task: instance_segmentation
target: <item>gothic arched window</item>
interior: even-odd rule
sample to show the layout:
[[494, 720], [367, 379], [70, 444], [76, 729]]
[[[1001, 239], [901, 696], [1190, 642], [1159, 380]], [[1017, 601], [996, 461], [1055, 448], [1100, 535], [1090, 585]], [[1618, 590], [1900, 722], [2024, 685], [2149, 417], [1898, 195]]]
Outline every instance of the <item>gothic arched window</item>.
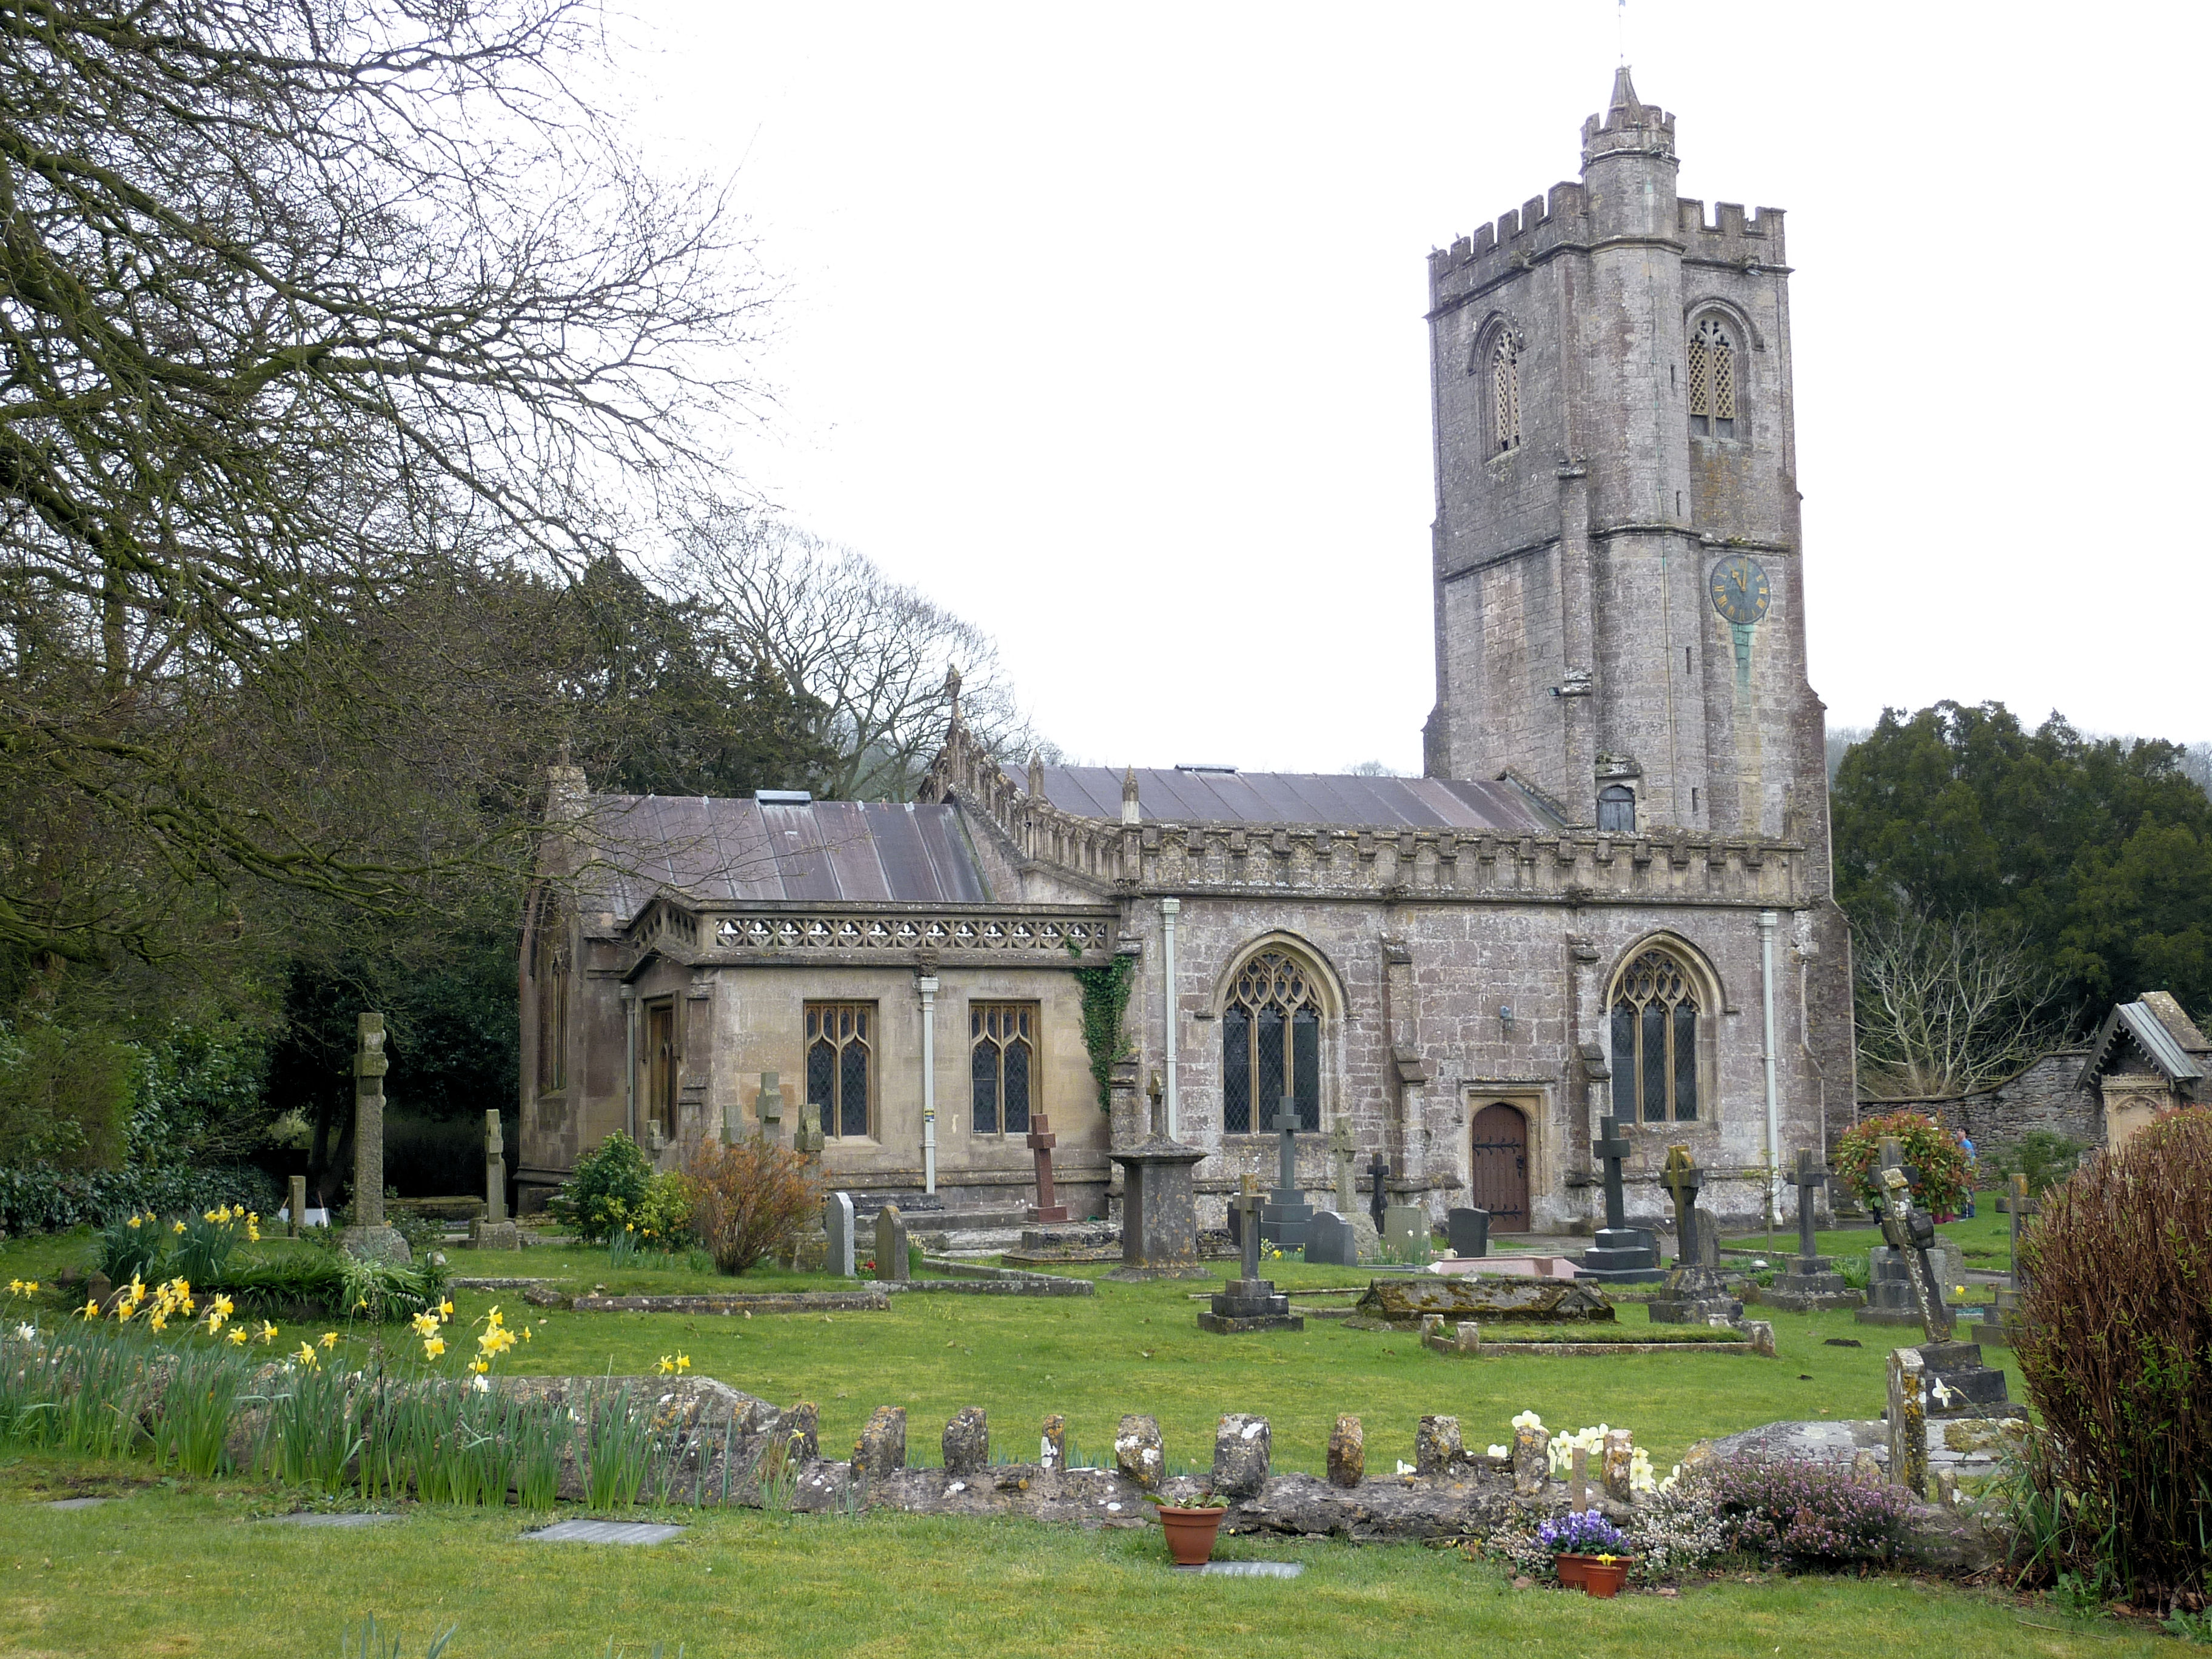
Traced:
[[826, 1136], [850, 1139], [867, 1138], [873, 1133], [875, 1004], [861, 1002], [811, 1002], [805, 1004], [806, 1101]]
[[1517, 448], [1521, 442], [1521, 386], [1517, 344], [1510, 328], [1501, 327], [1493, 338], [1489, 358], [1493, 453], [1504, 453]]
[[1695, 979], [1687, 964], [1671, 950], [1655, 946], [1638, 954], [1617, 976], [1610, 1006], [1613, 1113], [1620, 1122], [1691, 1121], [1698, 1117], [1700, 1000]]
[[569, 1010], [570, 963], [564, 920], [560, 908], [550, 894], [542, 894], [538, 902], [532, 967], [537, 997], [537, 1081], [538, 1093], [556, 1093], [565, 1086], [566, 1039]]
[[1735, 438], [1738, 412], [1738, 354], [1726, 330], [1717, 318], [1708, 316], [1700, 322], [1689, 341], [1687, 354], [1689, 412], [1692, 432], [1698, 435]]
[[975, 1003], [970, 1004], [973, 1129], [976, 1134], [1027, 1134], [1030, 1130], [1038, 1005], [1035, 1003]]
[[1294, 1097], [1300, 1131], [1313, 1133], [1320, 1129], [1320, 1041], [1323, 1003], [1313, 969], [1285, 951], [1265, 951], [1255, 955], [1237, 974], [1223, 1014], [1223, 1129], [1227, 1134], [1269, 1132], [1284, 1096]]
[[1609, 785], [1600, 791], [1597, 800], [1597, 829], [1604, 833], [1633, 833], [1636, 828], [1634, 790], [1626, 785]]

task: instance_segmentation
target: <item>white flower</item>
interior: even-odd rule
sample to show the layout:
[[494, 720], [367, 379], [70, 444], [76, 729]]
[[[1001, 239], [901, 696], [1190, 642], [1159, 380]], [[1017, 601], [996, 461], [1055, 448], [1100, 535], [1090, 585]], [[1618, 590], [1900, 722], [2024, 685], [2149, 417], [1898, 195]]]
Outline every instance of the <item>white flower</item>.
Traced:
[[1487, 1455], [1492, 1458], [1500, 1458], [1509, 1456], [1510, 1452], [1506, 1445], [1493, 1444], [1488, 1447]]
[[1416, 1472], [1413, 1466], [1399, 1460], [1396, 1464], [1395, 1473], [1400, 1475], [1410, 1474]]
[[487, 1393], [490, 1390], [488, 1378], [481, 1373], [471, 1377], [470, 1385], [475, 1392]]
[[1512, 1418], [1510, 1426], [1517, 1431], [1523, 1429], [1541, 1431], [1544, 1426], [1539, 1415], [1532, 1410], [1527, 1410]]
[[1932, 1385], [1931, 1391], [1941, 1407], [1948, 1407], [1954, 1396], [1954, 1391], [1950, 1390], [1939, 1378]]
[[37, 1338], [37, 1332], [33, 1324], [24, 1322], [17, 1325], [15, 1334], [18, 1339], [27, 1342], [35, 1341]]

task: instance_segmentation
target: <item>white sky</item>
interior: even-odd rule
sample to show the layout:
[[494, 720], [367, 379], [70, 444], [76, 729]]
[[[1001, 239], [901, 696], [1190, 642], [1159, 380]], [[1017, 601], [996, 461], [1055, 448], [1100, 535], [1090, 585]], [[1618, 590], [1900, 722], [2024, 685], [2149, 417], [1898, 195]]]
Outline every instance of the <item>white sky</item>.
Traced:
[[[1334, 770], [1370, 757], [1413, 772], [1433, 690], [1428, 533], [1431, 507], [1425, 255], [1577, 171], [1580, 122], [1602, 105], [1619, 54], [1614, 0], [1441, 5], [881, 5], [632, 0], [641, 10], [623, 62], [648, 145], [672, 164], [731, 176], [768, 264], [788, 286], [764, 369], [781, 403], [737, 457], [743, 477], [808, 528], [852, 544], [993, 633], [1040, 726], [1079, 760]], [[2057, 707], [2081, 726], [2193, 739], [2212, 735], [2212, 582], [2195, 491], [2206, 482], [2205, 8], [1632, 3], [1626, 35], [1640, 95], [1677, 113], [1683, 195], [1788, 209], [1813, 682], [1838, 726], [1942, 698], [2002, 700], [2031, 721]]]

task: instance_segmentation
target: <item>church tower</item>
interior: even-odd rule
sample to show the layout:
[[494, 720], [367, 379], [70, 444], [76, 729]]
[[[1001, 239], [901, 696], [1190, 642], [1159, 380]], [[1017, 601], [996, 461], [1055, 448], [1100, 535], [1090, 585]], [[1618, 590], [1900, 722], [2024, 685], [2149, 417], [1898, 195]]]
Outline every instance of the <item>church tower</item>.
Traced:
[[1781, 210], [1718, 203], [1709, 224], [1703, 202], [1676, 196], [1675, 117], [1640, 100], [1624, 66], [1604, 114], [1583, 124], [1581, 183], [1564, 182], [1429, 258], [1437, 500], [1433, 547], [1438, 698], [1425, 735], [1430, 775], [1486, 781], [1510, 772], [1557, 804], [1573, 824], [1658, 837], [1675, 830], [1808, 842], [1826, 890], [1827, 815], [1822, 707], [1806, 683], [1800, 522], [1796, 477], [1787, 265]]

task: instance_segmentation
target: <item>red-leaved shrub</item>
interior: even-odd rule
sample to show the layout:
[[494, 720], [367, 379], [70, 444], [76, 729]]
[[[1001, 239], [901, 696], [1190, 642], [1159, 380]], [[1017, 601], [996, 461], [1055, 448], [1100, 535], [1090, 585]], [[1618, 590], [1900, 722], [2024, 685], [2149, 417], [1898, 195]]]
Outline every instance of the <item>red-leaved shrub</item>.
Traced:
[[2148, 1589], [2161, 1603], [2204, 1589], [2212, 1547], [2212, 1110], [2196, 1108], [2162, 1118], [2049, 1192], [2021, 1243], [2019, 1264], [2029, 1280], [2021, 1310], [2025, 1329], [2015, 1345], [2028, 1389], [2048, 1433], [2031, 1470], [2050, 1509], [2068, 1514], [2076, 1565], [2103, 1569], [2121, 1589]]
[[808, 1161], [790, 1149], [760, 1139], [744, 1139], [730, 1144], [704, 1139], [691, 1149], [684, 1171], [693, 1197], [692, 1226], [721, 1273], [741, 1273], [794, 1237], [818, 1209], [821, 1200], [817, 1181]]

